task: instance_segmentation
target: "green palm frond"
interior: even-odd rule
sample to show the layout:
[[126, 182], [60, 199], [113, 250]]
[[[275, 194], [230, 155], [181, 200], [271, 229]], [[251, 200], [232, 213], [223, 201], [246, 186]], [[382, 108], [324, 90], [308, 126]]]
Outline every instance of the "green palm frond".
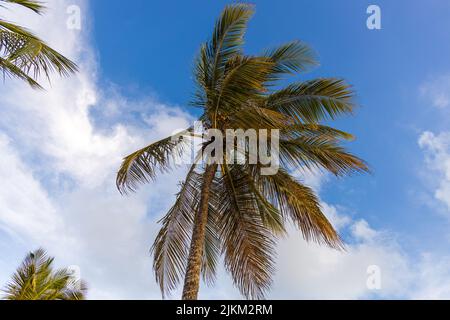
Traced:
[[226, 69], [229, 68], [229, 62], [235, 57], [241, 54], [244, 41], [243, 37], [245, 33], [247, 24], [254, 11], [252, 5], [242, 4], [227, 6], [218, 20], [215, 26], [211, 40], [202, 46], [200, 52], [195, 70], [195, 77], [198, 88], [197, 89], [195, 102], [192, 104], [197, 106], [215, 108], [217, 104], [219, 93], [217, 90], [223, 80]]
[[[49, 81], [51, 73], [55, 72], [62, 76], [67, 76], [79, 70], [76, 64], [49, 46], [30, 31], [18, 25], [0, 19], [0, 58], [4, 61], [0, 66], [0, 70], [5, 75], [18, 78], [26, 81], [34, 88], [43, 88], [36, 83], [40, 75], [44, 75]], [[3, 0], [3, 2], [19, 4], [28, 8], [38, 13], [42, 13], [43, 7], [40, 1], [22, 0]]]
[[293, 41], [280, 46], [264, 53], [263, 56], [268, 58], [275, 63], [272, 71], [273, 75], [291, 74], [307, 71], [309, 68], [318, 64], [315, 57], [315, 54], [309, 46], [299, 41]]
[[84, 300], [87, 290], [87, 286], [83, 281], [74, 278], [73, 274], [66, 268], [53, 271], [53, 265], [54, 259], [48, 256], [46, 252], [42, 249], [38, 250], [27, 255], [22, 264], [17, 270], [12, 279], [7, 285], [5, 291], [5, 300]]
[[55, 72], [63, 76], [67, 76], [71, 73], [75, 73], [78, 69], [77, 65], [47, 45], [29, 31], [17, 25], [0, 20], [0, 52], [3, 57], [8, 60], [25, 73], [31, 75], [36, 79], [43, 73], [45, 77], [49, 78], [51, 73]]
[[259, 208], [255, 202], [255, 195], [252, 189], [248, 184], [248, 176], [239, 174], [243, 172], [238, 168], [232, 168], [223, 173], [222, 182], [222, 192], [218, 195], [222, 199], [221, 206], [218, 211], [221, 212], [221, 239], [223, 243], [223, 248], [225, 267], [230, 273], [234, 283], [245, 297], [253, 299], [262, 299], [270, 287], [274, 270], [275, 245], [273, 233], [267, 227], [262, 218]]
[[[181, 189], [177, 196], [176, 202], [166, 215], [160, 222], [162, 226], [151, 249], [154, 257], [153, 265], [157, 282], [160, 286], [161, 291], [164, 296], [176, 288], [185, 272], [187, 258], [191, 236], [190, 232], [193, 226], [194, 216], [198, 209], [203, 176], [196, 171], [196, 165], [193, 165], [187, 175], [185, 182], [181, 185]], [[218, 237], [218, 216], [215, 210], [215, 205], [211, 204], [207, 225], [202, 273], [205, 281], [212, 284], [215, 278], [217, 261], [220, 254], [220, 245]]]
[[214, 29], [212, 39], [208, 44], [207, 50], [208, 62], [212, 66], [211, 70], [212, 74], [209, 83], [214, 85], [224, 71], [226, 65], [230, 59], [241, 52], [244, 39], [243, 38], [246, 31], [247, 24], [254, 12], [252, 5], [242, 4], [233, 5], [227, 6], [218, 20]]
[[336, 141], [335, 137], [329, 137], [326, 135], [318, 135], [300, 136], [294, 139], [280, 139], [279, 146], [280, 161], [283, 167], [292, 169], [299, 168], [315, 169], [316, 168], [324, 168], [337, 176], [341, 176], [354, 173], [367, 172], [369, 171], [367, 164], [364, 161], [348, 152]]
[[171, 170], [176, 163], [176, 158], [181, 156], [191, 133], [193, 129], [190, 128], [174, 136], [171, 136], [154, 143], [133, 153], [125, 158], [117, 175], [116, 183], [118, 188], [121, 193], [126, 193], [130, 191], [134, 192], [140, 184], [147, 183], [156, 177], [157, 172], [167, 172]]
[[333, 119], [342, 114], [351, 114], [354, 109], [353, 98], [354, 94], [350, 86], [340, 79], [326, 78], [321, 79], [311, 80], [305, 82], [292, 84], [285, 88], [275, 92], [268, 97], [266, 101], [266, 108], [278, 111], [295, 119], [300, 123], [317, 123], [323, 120], [329, 119]]
[[250, 101], [259, 97], [260, 93], [265, 90], [265, 86], [274, 64], [268, 58], [236, 56], [230, 59], [224, 78], [221, 82], [218, 95], [214, 109], [214, 113], [212, 116], [214, 120], [214, 126], [217, 126], [218, 118], [232, 114], [241, 108]]
[[175, 289], [184, 273], [185, 270], [191, 235], [189, 231], [192, 227], [195, 213], [198, 207], [202, 176], [195, 171], [195, 166], [193, 166], [187, 176], [185, 181], [182, 185], [174, 205], [167, 214], [161, 221], [162, 227], [156, 238], [151, 250], [154, 255], [154, 269], [157, 283], [159, 283], [163, 296], [167, 293]]
[[324, 137], [328, 139], [332, 140], [338, 143], [342, 140], [352, 141], [356, 138], [351, 134], [347, 132], [324, 125], [312, 123], [308, 123], [304, 124], [298, 124], [288, 125], [282, 128], [281, 132], [281, 136], [288, 139], [290, 138], [303, 137]]
[[4, 71], [3, 72], [4, 75], [20, 79], [27, 82], [32, 88], [41, 89], [43, 88], [32, 78], [15, 65], [7, 60], [4, 59], [0, 57], [0, 71]]
[[320, 203], [317, 197], [311, 189], [302, 184], [284, 170], [280, 169], [277, 174], [265, 176], [259, 174], [259, 170], [258, 166], [252, 166], [250, 169], [251, 174], [255, 177], [255, 183], [260, 188], [261, 192], [279, 211], [284, 219], [291, 219], [300, 230], [306, 241], [313, 241], [321, 244], [325, 244], [333, 248], [339, 249], [343, 247], [341, 240], [339, 236], [321, 210]]
[[15, 4], [25, 7], [39, 14], [45, 9], [45, 7], [41, 1], [31, 0], [0, 0], [0, 5], [1, 8], [3, 5], [1, 3], [2, 2], [8, 3]]

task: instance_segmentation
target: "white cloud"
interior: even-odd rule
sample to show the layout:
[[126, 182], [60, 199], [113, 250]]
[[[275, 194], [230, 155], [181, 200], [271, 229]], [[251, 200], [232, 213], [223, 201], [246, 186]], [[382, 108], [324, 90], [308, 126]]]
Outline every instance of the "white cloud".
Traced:
[[428, 173], [433, 176], [435, 182], [434, 198], [446, 205], [448, 214], [450, 211], [450, 132], [444, 132], [438, 135], [427, 131], [422, 134], [419, 139], [419, 146], [424, 150], [427, 169]]
[[[273, 295], [277, 298], [310, 299], [354, 299], [374, 297], [388, 297], [401, 296], [408, 293], [401, 289], [409, 282], [408, 261], [397, 246], [390, 244], [389, 241], [381, 238], [368, 240], [365, 239], [356, 243], [347, 245], [346, 251], [342, 252], [313, 244], [307, 244], [298, 233], [292, 233], [291, 237], [280, 244], [280, 254], [277, 275]], [[373, 265], [379, 266], [381, 273], [381, 290], [370, 290], [367, 286], [368, 268]], [[361, 234], [353, 235], [353, 239], [358, 238]]]
[[422, 254], [422, 256], [418, 266], [417, 267], [416, 277], [415, 277], [410, 290], [411, 298], [414, 299], [449, 299], [450, 295], [450, 259], [449, 257], [428, 253]]
[[426, 98], [430, 100], [433, 106], [442, 109], [444, 109], [450, 106], [450, 75], [445, 75], [438, 77], [434, 78], [425, 84], [421, 86], [420, 91], [421, 95]]
[[34, 178], [31, 170], [27, 165], [22, 162], [17, 153], [11, 145], [13, 142], [4, 135], [0, 135], [0, 175], [2, 183], [0, 185], [0, 216], [1, 226], [8, 232], [12, 234], [27, 234], [34, 235], [35, 239], [41, 239], [43, 235], [51, 235], [61, 225], [62, 221], [58, 216], [55, 208], [47, 194], [38, 181]]

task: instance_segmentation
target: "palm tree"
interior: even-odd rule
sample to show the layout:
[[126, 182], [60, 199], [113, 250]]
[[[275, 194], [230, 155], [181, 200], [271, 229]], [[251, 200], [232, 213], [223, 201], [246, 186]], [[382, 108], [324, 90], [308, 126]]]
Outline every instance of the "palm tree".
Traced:
[[9, 300], [84, 300], [87, 290], [86, 285], [80, 280], [75, 279], [71, 271], [65, 268], [54, 271], [52, 266], [54, 258], [48, 257], [46, 253], [43, 249], [38, 249], [37, 251], [29, 253], [24, 260], [22, 264], [17, 270], [13, 276], [11, 282], [6, 286], [4, 299]]
[[[285, 227], [289, 220], [299, 228], [305, 239], [339, 249], [343, 246], [341, 239], [323, 213], [316, 194], [291, 174], [293, 170], [323, 168], [338, 176], [369, 170], [364, 162], [346, 151], [340, 142], [352, 139], [352, 135], [325, 125], [323, 121], [335, 119], [339, 115], [352, 113], [354, 107], [352, 90], [342, 79], [324, 78], [293, 83], [279, 90], [274, 85], [286, 76], [296, 74], [315, 64], [314, 55], [306, 45], [298, 41], [291, 42], [257, 56], [244, 55], [242, 48], [247, 23], [253, 13], [253, 7], [246, 4], [234, 4], [226, 7], [217, 22], [211, 40], [201, 47], [195, 70], [197, 90], [193, 104], [204, 112], [200, 118], [205, 129], [270, 129], [280, 129], [279, 153], [281, 169], [274, 175], [260, 175], [261, 164], [223, 164], [214, 162], [203, 165], [196, 163], [190, 168], [174, 205], [162, 220], [162, 227], [152, 248], [155, 274], [163, 294], [174, 290], [184, 275], [183, 300], [197, 300], [201, 276], [209, 285], [215, 281], [218, 260], [222, 255], [226, 269], [231, 275], [234, 283], [246, 298], [263, 299], [271, 284], [274, 271], [276, 238], [286, 233]], [[185, 139], [173, 139], [169, 137], [150, 145], [126, 157], [118, 173], [117, 186], [121, 192], [135, 191], [139, 184], [152, 181], [158, 172], [167, 172], [177, 164], [173, 158], [183, 150]], [[194, 128], [187, 128], [184, 134], [189, 135]]]
[[[42, 73], [48, 80], [51, 73], [55, 71], [61, 75], [66, 76], [77, 71], [77, 67], [75, 63], [71, 61], [47, 45], [40, 39], [31, 32], [22, 27], [4, 20], [0, 18], [0, 70], [5, 75], [23, 80], [29, 84], [32, 88], [42, 88], [37, 81], [37, 80]], [[4, 7], [3, 3], [10, 3], [20, 5], [29, 9], [38, 14], [42, 13], [44, 9], [42, 2], [35, 0], [0, 0], [0, 8]]]

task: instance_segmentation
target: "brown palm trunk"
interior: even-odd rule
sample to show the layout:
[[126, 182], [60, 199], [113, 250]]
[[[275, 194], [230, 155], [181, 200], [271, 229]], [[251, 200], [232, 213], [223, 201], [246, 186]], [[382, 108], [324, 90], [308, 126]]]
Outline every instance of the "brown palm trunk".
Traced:
[[194, 218], [194, 225], [189, 255], [182, 298], [184, 300], [197, 300], [199, 291], [201, 272], [204, 243], [208, 214], [209, 198], [211, 186], [217, 169], [217, 164], [208, 165], [205, 171], [204, 175], [199, 209]]

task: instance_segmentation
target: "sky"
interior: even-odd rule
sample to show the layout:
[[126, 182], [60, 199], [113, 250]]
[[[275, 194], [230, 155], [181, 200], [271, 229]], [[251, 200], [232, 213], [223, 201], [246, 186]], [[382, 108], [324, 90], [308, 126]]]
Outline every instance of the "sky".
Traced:
[[[149, 249], [158, 230], [158, 221], [170, 207], [185, 172], [181, 169], [161, 177], [135, 194], [123, 198], [115, 188], [115, 175], [123, 156], [192, 123], [199, 112], [188, 107], [193, 92], [192, 67], [200, 45], [209, 38], [216, 18], [228, 1], [159, 1], [131, 0], [126, 3], [116, 0], [47, 0], [47, 12], [42, 17], [12, 6], [0, 11], [1, 16], [31, 28], [51, 45], [79, 63], [80, 73], [67, 79], [54, 78], [44, 92], [32, 90], [16, 80], [6, 79], [0, 85], [0, 251], [0, 286], [6, 283], [27, 252], [40, 247], [46, 248], [60, 266], [77, 266], [89, 286], [89, 299], [160, 299], [161, 295], [153, 277]], [[269, 299], [450, 299], [450, 58], [450, 4], [447, 0], [403, 1], [293, 1], [254, 1], [256, 14], [249, 25], [245, 49], [250, 55], [295, 39], [307, 42], [317, 53], [321, 66], [294, 79], [298, 81], [319, 77], [342, 77], [354, 86], [359, 107], [353, 116], [339, 119], [333, 125], [358, 137], [348, 148], [369, 163], [372, 173], [338, 179], [319, 172], [303, 174], [302, 179], [319, 193], [324, 211], [347, 242], [347, 251], [339, 252], [305, 242], [296, 230], [290, 230], [290, 236], [279, 241], [277, 269]], [[224, 271], [220, 270], [215, 287], [201, 286], [200, 297], [206, 299], [237, 299], [242, 298]], [[381, 8], [381, 30], [368, 30], [366, 9], [373, 3]], [[68, 28], [67, 23], [74, 5], [81, 9], [81, 29]], [[374, 265], [380, 277], [380, 286], [374, 288], [367, 284]]]

